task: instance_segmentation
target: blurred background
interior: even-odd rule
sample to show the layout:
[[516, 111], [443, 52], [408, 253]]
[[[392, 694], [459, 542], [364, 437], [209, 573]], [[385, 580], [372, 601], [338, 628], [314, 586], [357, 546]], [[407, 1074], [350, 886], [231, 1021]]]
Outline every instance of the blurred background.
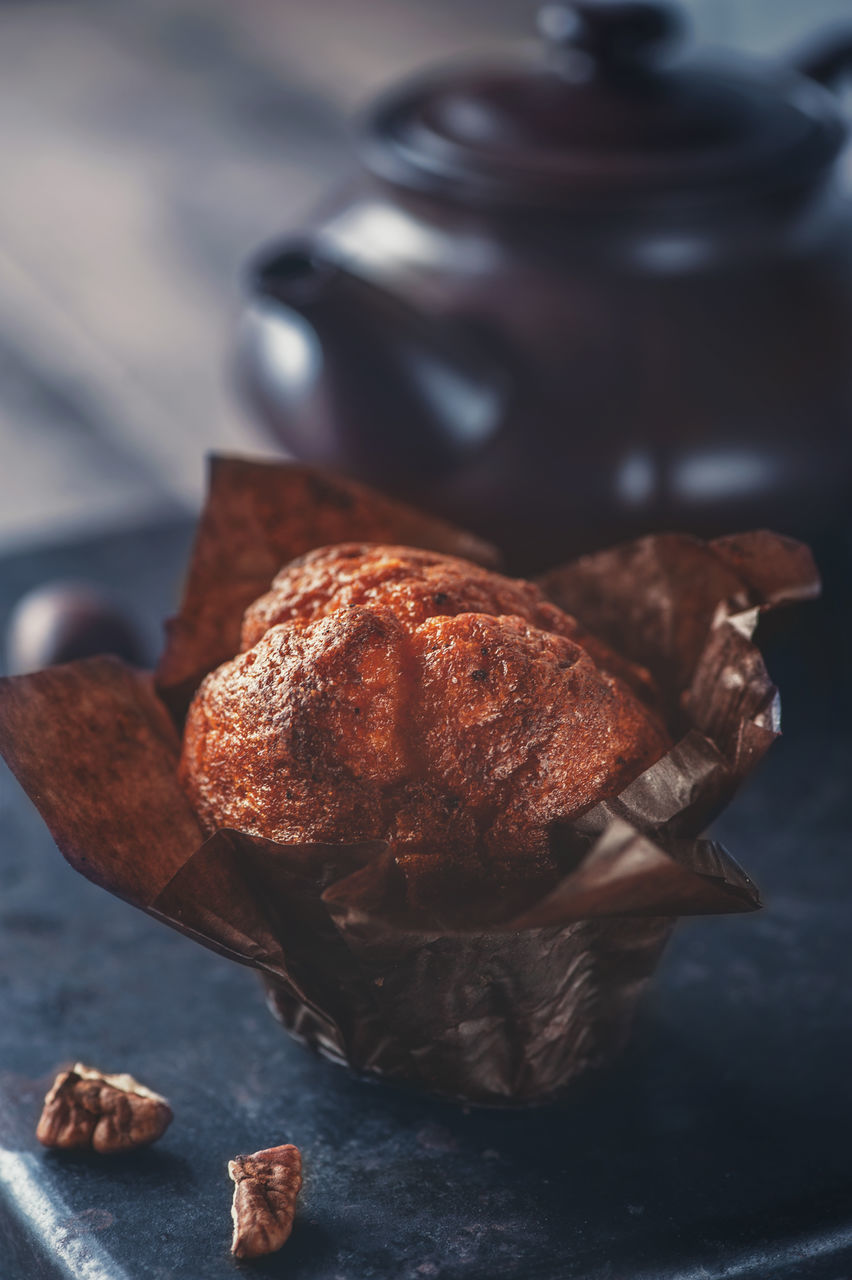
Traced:
[[[197, 505], [203, 488], [203, 454], [209, 447], [265, 452], [269, 446], [234, 391], [232, 341], [246, 259], [260, 244], [299, 224], [324, 190], [352, 165], [350, 115], [377, 90], [423, 64], [532, 37], [537, 6], [530, 0], [195, 0], [68, 0], [7, 2], [0, 5], [0, 141], [4, 178], [0, 215], [0, 551], [167, 517]], [[785, 53], [822, 24], [852, 17], [851, 0], [691, 0], [692, 41], [770, 55]]]

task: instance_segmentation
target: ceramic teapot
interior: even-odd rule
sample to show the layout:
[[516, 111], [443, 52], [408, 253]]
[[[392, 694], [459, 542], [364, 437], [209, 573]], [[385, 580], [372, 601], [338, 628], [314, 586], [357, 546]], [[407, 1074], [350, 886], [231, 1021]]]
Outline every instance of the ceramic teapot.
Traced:
[[323, 202], [310, 228], [267, 249], [254, 261], [238, 352], [243, 384], [275, 438], [297, 458], [343, 470], [497, 539], [527, 567], [644, 530], [678, 527], [706, 534], [766, 523], [797, 534], [842, 517], [852, 491], [852, 165], [843, 162], [846, 128], [834, 86], [852, 66], [852, 39], [825, 44], [795, 66], [684, 54], [678, 11], [661, 4], [579, 0], [541, 11], [541, 46], [503, 61], [441, 68], [392, 90], [368, 111], [360, 132], [360, 166]]

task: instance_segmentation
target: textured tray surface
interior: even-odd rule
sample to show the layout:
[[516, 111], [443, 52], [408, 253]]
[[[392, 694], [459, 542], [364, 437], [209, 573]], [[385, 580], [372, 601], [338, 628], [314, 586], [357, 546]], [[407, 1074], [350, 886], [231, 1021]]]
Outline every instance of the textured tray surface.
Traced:
[[[318, 1280], [401, 1280], [524, 1277], [530, 1280], [656, 1280], [719, 1277], [848, 1279], [852, 1272], [849, 1063], [852, 1058], [852, 956], [849, 945], [852, 736], [844, 725], [851, 699], [832, 682], [844, 651], [844, 632], [832, 642], [828, 623], [846, 620], [850, 606], [829, 590], [829, 604], [812, 609], [807, 629], [777, 627], [769, 642], [770, 669], [784, 688], [787, 735], [717, 829], [761, 885], [768, 905], [759, 916], [698, 920], [680, 926], [641, 1018], [632, 1047], [617, 1069], [558, 1108], [508, 1114], [468, 1111], [357, 1081], [288, 1040], [268, 1015], [257, 978], [158, 925], [79, 878], [61, 860], [35, 812], [4, 769], [0, 790], [0, 1276], [97, 1280], [218, 1280], [245, 1270], [229, 1259], [229, 1156], [290, 1140], [303, 1148], [306, 1176], [296, 1228], [282, 1254], [254, 1266], [255, 1273]], [[134, 1074], [172, 1100], [176, 1121], [155, 1149], [110, 1161], [43, 1153], [32, 1137], [40, 1101], [55, 1066], [74, 1057]], [[0, 565], [0, 624], [22, 589], [68, 572], [113, 585], [149, 620], [167, 613], [185, 555], [187, 530], [173, 527], [10, 560]], [[774, 813], [771, 841], [765, 833], [766, 812]]]

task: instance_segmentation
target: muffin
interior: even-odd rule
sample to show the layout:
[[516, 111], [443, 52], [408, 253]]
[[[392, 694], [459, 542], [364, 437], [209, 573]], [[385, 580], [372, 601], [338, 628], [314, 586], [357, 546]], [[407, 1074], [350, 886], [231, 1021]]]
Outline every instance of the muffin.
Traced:
[[679, 916], [753, 910], [760, 905], [756, 887], [719, 844], [700, 835], [767, 751], [779, 731], [779, 698], [752, 637], [760, 611], [816, 595], [819, 580], [807, 547], [764, 530], [706, 542], [679, 533], [651, 536], [553, 568], [536, 585], [499, 576], [500, 552], [466, 533], [345, 479], [293, 464], [215, 458], [179, 614], [168, 624], [166, 650], [153, 676], [112, 658], [88, 659], [0, 681], [0, 751], [38, 807], [64, 856], [81, 874], [208, 947], [259, 971], [274, 1013], [297, 1040], [357, 1072], [482, 1105], [520, 1105], [560, 1096], [582, 1074], [609, 1064], [626, 1040], [637, 1001]]
[[664, 754], [671, 741], [657, 713], [636, 693], [653, 694], [648, 674], [621, 660], [527, 582], [507, 578], [455, 557], [404, 547], [347, 544], [317, 550], [286, 567], [243, 617], [241, 653], [206, 677], [192, 702], [185, 726], [180, 776], [206, 830], [226, 827], [283, 843], [386, 840], [405, 874], [409, 904], [447, 919], [463, 884], [496, 895], [511, 888], [511, 903], [559, 875], [556, 833], [593, 805], [615, 795]]

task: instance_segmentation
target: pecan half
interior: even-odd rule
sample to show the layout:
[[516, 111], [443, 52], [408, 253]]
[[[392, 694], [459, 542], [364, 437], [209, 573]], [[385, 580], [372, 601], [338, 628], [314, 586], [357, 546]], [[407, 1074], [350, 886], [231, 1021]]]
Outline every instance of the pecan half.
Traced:
[[234, 1230], [231, 1251], [237, 1257], [253, 1259], [279, 1250], [291, 1233], [295, 1211], [296, 1199], [302, 1184], [300, 1150], [290, 1143], [230, 1160], [228, 1167], [229, 1175], [235, 1184], [232, 1207]]
[[37, 1138], [44, 1146], [58, 1148], [90, 1148], [102, 1155], [128, 1150], [154, 1142], [163, 1134], [173, 1118], [171, 1108], [165, 1099], [139, 1083], [129, 1074], [108, 1075], [77, 1062], [71, 1069], [59, 1073], [46, 1097], [36, 1131]]

